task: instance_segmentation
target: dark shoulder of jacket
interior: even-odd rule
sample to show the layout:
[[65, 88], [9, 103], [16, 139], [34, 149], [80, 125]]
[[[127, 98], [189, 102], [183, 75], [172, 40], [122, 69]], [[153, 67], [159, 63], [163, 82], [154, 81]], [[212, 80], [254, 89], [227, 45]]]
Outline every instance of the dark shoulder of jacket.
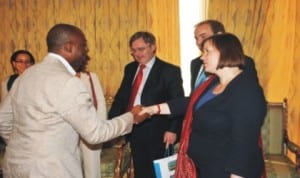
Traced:
[[125, 68], [124, 66], [125, 71], [132, 68], [137, 68], [138, 64], [139, 66], [138, 62], [134, 61], [131, 62], [125, 65]]
[[245, 55], [245, 60], [246, 66], [255, 66], [255, 63], [253, 58], [249, 56]]
[[165, 61], [157, 57], [156, 58], [155, 64], [156, 63], [163, 66], [167, 68], [173, 68], [180, 69], [180, 67], [178, 66]]
[[256, 76], [253, 75], [245, 70], [240, 74], [240, 75], [236, 77], [232, 83], [238, 83], [241, 88], [242, 86], [244, 91], [245, 90], [252, 88], [253, 90], [253, 87], [260, 87], [260, 85], [256, 77]]
[[201, 62], [202, 60], [200, 58], [200, 56], [197, 57], [191, 60], [191, 64], [199, 63], [203, 63]]

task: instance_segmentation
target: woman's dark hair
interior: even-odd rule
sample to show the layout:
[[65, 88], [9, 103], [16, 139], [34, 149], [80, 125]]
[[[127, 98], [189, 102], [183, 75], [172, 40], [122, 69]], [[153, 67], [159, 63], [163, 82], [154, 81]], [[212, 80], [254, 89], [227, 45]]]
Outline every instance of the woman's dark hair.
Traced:
[[211, 42], [214, 47], [220, 52], [220, 56], [219, 63], [217, 67], [217, 69], [219, 69], [225, 67], [238, 67], [243, 70], [245, 63], [245, 56], [243, 50], [242, 45], [238, 38], [234, 35], [229, 33], [223, 33], [225, 34], [220, 34], [214, 35], [205, 39], [202, 44], [201, 49], [203, 51], [204, 44], [207, 42]]
[[26, 54], [28, 55], [30, 59], [30, 63], [33, 65], [35, 62], [35, 60], [33, 56], [29, 51], [25, 50], [18, 50], [16, 51], [12, 54], [10, 59], [10, 63], [13, 64], [14, 60], [15, 62], [17, 57], [19, 54]]

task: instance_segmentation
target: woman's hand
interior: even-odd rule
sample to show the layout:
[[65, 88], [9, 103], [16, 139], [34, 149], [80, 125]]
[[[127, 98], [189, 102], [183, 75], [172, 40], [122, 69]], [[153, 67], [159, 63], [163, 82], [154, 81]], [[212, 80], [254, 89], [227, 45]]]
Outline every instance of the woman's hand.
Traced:
[[139, 115], [142, 115], [146, 113], [150, 115], [151, 116], [157, 113], [158, 111], [157, 105], [151, 105], [153, 106], [142, 107], [142, 109], [139, 113]]
[[150, 115], [150, 116], [155, 115], [167, 115], [171, 114], [170, 111], [170, 109], [167, 103], [162, 103], [158, 104], [149, 106], [145, 106], [143, 107], [141, 113], [140, 111], [139, 115], [142, 115], [146, 113]]
[[232, 174], [231, 173], [230, 178], [245, 178], [240, 176], [239, 176], [235, 174]]

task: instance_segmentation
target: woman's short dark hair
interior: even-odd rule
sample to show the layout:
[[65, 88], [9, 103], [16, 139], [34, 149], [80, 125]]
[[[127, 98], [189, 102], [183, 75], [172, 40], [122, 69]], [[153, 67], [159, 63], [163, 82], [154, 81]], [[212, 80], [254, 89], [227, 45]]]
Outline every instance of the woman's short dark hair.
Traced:
[[15, 61], [16, 61], [17, 56], [20, 54], [27, 54], [29, 56], [30, 62], [32, 65], [35, 63], [35, 60], [33, 56], [29, 51], [25, 50], [18, 50], [14, 52], [11, 56], [10, 60], [11, 64]]
[[155, 37], [152, 33], [145, 31], [139, 31], [135, 33], [131, 36], [131, 37], [129, 41], [129, 46], [131, 46], [134, 41], [140, 38], [142, 38], [145, 42], [146, 43], [150, 44], [151, 45], [155, 45], [156, 41]]
[[201, 49], [203, 51], [204, 44], [207, 42], [211, 42], [214, 47], [220, 52], [220, 56], [219, 63], [217, 67], [217, 69], [219, 69], [225, 67], [238, 67], [243, 70], [245, 63], [245, 56], [244, 54], [242, 45], [240, 41], [235, 35], [228, 33], [223, 33], [225, 34], [220, 34], [214, 35], [205, 39], [202, 44]]

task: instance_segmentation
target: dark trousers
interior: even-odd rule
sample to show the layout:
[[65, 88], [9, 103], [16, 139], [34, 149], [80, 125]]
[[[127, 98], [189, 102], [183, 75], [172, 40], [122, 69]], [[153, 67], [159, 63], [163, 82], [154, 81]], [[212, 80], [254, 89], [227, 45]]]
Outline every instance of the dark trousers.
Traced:
[[158, 159], [163, 157], [165, 149], [164, 147], [164, 143], [158, 144], [140, 143], [130, 142], [133, 160], [134, 168], [134, 172], [135, 178], [155, 178], [155, 174], [153, 164], [153, 160]]

